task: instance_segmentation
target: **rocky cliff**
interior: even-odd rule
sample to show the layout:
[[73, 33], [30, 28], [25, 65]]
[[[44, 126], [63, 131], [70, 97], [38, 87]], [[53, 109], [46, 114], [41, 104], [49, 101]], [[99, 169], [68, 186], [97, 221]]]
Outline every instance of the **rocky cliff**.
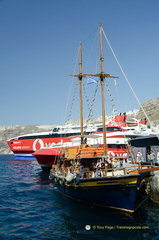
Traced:
[[9, 146], [8, 148], [7, 140], [20, 135], [33, 133], [44, 132], [48, 132], [52, 130], [54, 126], [55, 125], [44, 125], [40, 126], [36, 125], [29, 125], [23, 126], [13, 125], [11, 126], [0, 126], [0, 154], [8, 154], [13, 153], [10, 150]]
[[[0, 154], [7, 154], [12, 153], [9, 148], [6, 141], [11, 138], [21, 135], [30, 133], [41, 132], [51, 131], [53, 129], [54, 125], [44, 125], [40, 126], [36, 125], [18, 126], [14, 126], [16, 125], [12, 126], [0, 126]], [[130, 111], [127, 116], [127, 120], [132, 120], [130, 119], [136, 117], [138, 119], [143, 119], [146, 117], [145, 116], [142, 109], [143, 108], [149, 118], [151, 122], [155, 122], [158, 126], [159, 124], [159, 98], [155, 99], [153, 99], [143, 103], [142, 106], [142, 108], [138, 111], [134, 113], [134, 111]], [[68, 122], [75, 125], [79, 124], [79, 120], [71, 120]], [[94, 119], [94, 122], [98, 123], [101, 122], [101, 117], [99, 117]]]
[[[154, 99], [147, 101], [143, 103], [142, 102], [142, 107], [146, 113], [148, 117], [150, 120], [150, 122], [155, 122], [158, 126], [159, 124], [159, 98], [155, 98], [157, 99]], [[140, 107], [140, 109], [137, 115], [137, 119], [144, 119], [145, 117], [145, 115], [142, 109]]]

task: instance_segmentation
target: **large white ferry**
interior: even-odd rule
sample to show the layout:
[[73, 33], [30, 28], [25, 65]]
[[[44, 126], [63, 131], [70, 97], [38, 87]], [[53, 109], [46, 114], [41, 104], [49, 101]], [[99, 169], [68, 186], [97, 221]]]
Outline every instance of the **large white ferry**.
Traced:
[[[71, 145], [71, 140], [80, 134], [80, 126], [76, 125], [76, 126], [69, 124], [62, 126], [56, 126], [51, 132], [47, 132], [35, 133], [18, 136], [8, 140], [7, 142], [11, 150], [15, 155], [15, 160], [36, 160], [35, 156], [32, 155], [34, 152], [44, 148], [48, 148], [49, 146], [53, 147], [53, 145], [63, 144], [69, 141]], [[153, 129], [147, 127], [145, 120], [141, 121], [134, 120], [130, 122], [126, 122], [126, 114], [116, 115], [107, 125], [107, 137], [111, 138], [111, 144], [107, 147], [111, 149], [113, 145], [117, 143], [122, 145], [114, 147], [112, 151], [117, 151], [114, 149], [121, 149], [125, 149], [125, 143], [121, 143], [121, 142], [125, 136], [127, 140], [136, 137], [154, 134]], [[84, 135], [93, 134], [102, 134], [103, 129], [102, 128], [102, 123], [97, 124], [91, 124], [84, 126]], [[98, 144], [102, 144], [99, 139], [98, 137]]]
[[[73, 136], [74, 137], [80, 134], [80, 126], [74, 126], [69, 124], [68, 126], [67, 124], [64, 126], [59, 126], [55, 127], [52, 131], [48, 132], [44, 132], [28, 134], [23, 135], [12, 138], [7, 141], [8, 144], [11, 150], [15, 155], [15, 159], [18, 160], [36, 160], [36, 158], [31, 154], [34, 152], [42, 148], [50, 146], [52, 144], [59, 144], [61, 143], [70, 142]], [[101, 124], [91, 124], [84, 127], [85, 134], [89, 134], [97, 131], [97, 128], [101, 126]]]
[[[59, 144], [53, 144], [48, 147], [42, 148], [40, 150], [36, 151], [33, 153], [42, 169], [44, 169], [51, 168], [56, 162], [58, 158], [66, 148], [72, 148], [75, 146], [80, 146], [81, 142], [81, 137], [80, 135], [73, 138], [68, 142], [63, 143]], [[108, 126], [107, 124], [106, 128], [107, 132], [107, 143], [108, 153], [110, 157], [113, 156], [127, 156], [128, 151], [127, 144], [127, 139], [124, 134], [125, 130], [122, 128], [118, 126]], [[103, 142], [102, 133], [103, 129], [100, 127], [95, 131], [97, 132], [93, 132], [88, 135], [84, 135], [83, 138], [84, 136], [85, 147], [92, 145], [94, 146], [103, 147]]]

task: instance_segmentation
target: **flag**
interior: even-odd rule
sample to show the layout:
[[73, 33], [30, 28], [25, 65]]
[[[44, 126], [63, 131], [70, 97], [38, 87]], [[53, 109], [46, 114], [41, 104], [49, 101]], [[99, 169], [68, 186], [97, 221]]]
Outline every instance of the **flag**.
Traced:
[[90, 84], [99, 82], [97, 80], [92, 78], [88, 78], [87, 81], [87, 85]]

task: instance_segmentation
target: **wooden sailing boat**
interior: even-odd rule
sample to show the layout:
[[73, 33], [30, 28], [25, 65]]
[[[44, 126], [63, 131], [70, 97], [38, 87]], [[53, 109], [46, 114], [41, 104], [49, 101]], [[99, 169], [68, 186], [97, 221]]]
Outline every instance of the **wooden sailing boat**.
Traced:
[[[75, 75], [79, 79], [80, 91], [80, 107], [81, 129], [81, 145], [78, 147], [66, 148], [64, 155], [59, 158], [58, 164], [53, 166], [50, 173], [50, 177], [60, 191], [69, 197], [79, 201], [94, 205], [119, 209], [124, 211], [133, 212], [136, 208], [136, 202], [137, 194], [144, 180], [144, 187], [149, 182], [152, 177], [152, 171], [159, 169], [157, 166], [155, 168], [144, 166], [135, 165], [121, 168], [112, 168], [111, 163], [107, 154], [106, 139], [105, 115], [104, 92], [104, 77], [115, 78], [114, 76], [104, 73], [104, 60], [102, 52], [102, 27], [100, 24], [100, 68], [101, 72], [98, 74], [82, 74], [82, 46], [80, 43], [80, 53], [79, 74]], [[100, 148], [84, 144], [85, 137], [83, 131], [83, 114], [82, 91], [82, 78], [86, 77], [89, 76], [93, 76], [100, 77], [102, 101], [103, 134], [103, 140], [104, 146]]]

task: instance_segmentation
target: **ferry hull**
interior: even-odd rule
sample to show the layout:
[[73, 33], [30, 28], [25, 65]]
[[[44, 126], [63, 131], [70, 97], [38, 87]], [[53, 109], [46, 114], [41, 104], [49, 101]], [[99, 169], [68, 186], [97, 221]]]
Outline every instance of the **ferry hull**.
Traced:
[[56, 164], [57, 160], [57, 158], [58, 158], [61, 153], [62, 155], [63, 148], [59, 147], [60, 148], [51, 148], [41, 149], [38, 151], [37, 151], [32, 154], [34, 156], [41, 167], [43, 169], [51, 169], [52, 165]]
[[14, 154], [15, 158], [15, 160], [25, 160], [32, 161], [36, 160], [35, 156], [34, 156], [31, 154]]
[[[39, 164], [42, 168], [43, 170], [49, 168], [51, 169], [52, 165], [56, 164], [57, 160], [58, 157], [60, 156], [61, 148], [57, 149], [58, 148], [48, 148], [46, 149], [42, 149], [38, 151], [33, 153], [33, 155], [36, 159]], [[111, 148], [113, 149], [108, 149], [108, 153], [109, 153], [111, 157], [113, 154], [117, 156], [123, 156], [127, 149], [115, 149]]]
[[49, 146], [53, 143], [57, 144], [58, 143], [62, 141], [63, 142], [68, 142], [72, 139], [70, 138], [55, 138], [57, 139], [51, 138], [45, 138], [41, 139], [30, 139], [12, 140], [8, 140], [7, 142], [12, 152], [14, 153], [16, 161], [17, 160], [36, 160], [36, 157], [32, 155], [35, 152], [47, 146]]
[[44, 156], [40, 155], [36, 155], [35, 158], [36, 159], [38, 163], [44, 171], [44, 169], [51, 169], [52, 165], [54, 165], [56, 161], [57, 157], [58, 156], [50, 155], [42, 155]]
[[[68, 144], [72, 142], [72, 139], [79, 135], [81, 133], [76, 131], [74, 132], [66, 132], [61, 133], [59, 132], [45, 133], [47, 134], [41, 133], [24, 135], [17, 137], [14, 138], [7, 141], [8, 145], [18, 160], [27, 160], [28, 158], [27, 154], [32, 154], [35, 152], [44, 148], [48, 148], [52, 145], [68, 143]], [[116, 131], [108, 131], [107, 134], [107, 142], [111, 144], [114, 144], [119, 145], [119, 144], [124, 145], [126, 144], [125, 136], [120, 134], [124, 132], [122, 132], [120, 127], [115, 127]], [[92, 141], [90, 137], [88, 140], [90, 143], [88, 144], [103, 144], [102, 139], [104, 139], [100, 137], [101, 133], [102, 132], [96, 132], [97, 128], [93, 129], [95, 130], [88, 129], [90, 130], [86, 132], [87, 135], [91, 133], [91, 136], [95, 136], [93, 133], [94, 133], [99, 136], [99, 140], [95, 140], [94, 137], [92, 139]], [[31, 158], [28, 159], [30, 160], [35, 160], [35, 157]], [[80, 145], [80, 140], [79, 143], [77, 140], [76, 145]], [[118, 150], [118, 151], [122, 149], [120, 145]], [[44, 164], [46, 163], [41, 163]]]

